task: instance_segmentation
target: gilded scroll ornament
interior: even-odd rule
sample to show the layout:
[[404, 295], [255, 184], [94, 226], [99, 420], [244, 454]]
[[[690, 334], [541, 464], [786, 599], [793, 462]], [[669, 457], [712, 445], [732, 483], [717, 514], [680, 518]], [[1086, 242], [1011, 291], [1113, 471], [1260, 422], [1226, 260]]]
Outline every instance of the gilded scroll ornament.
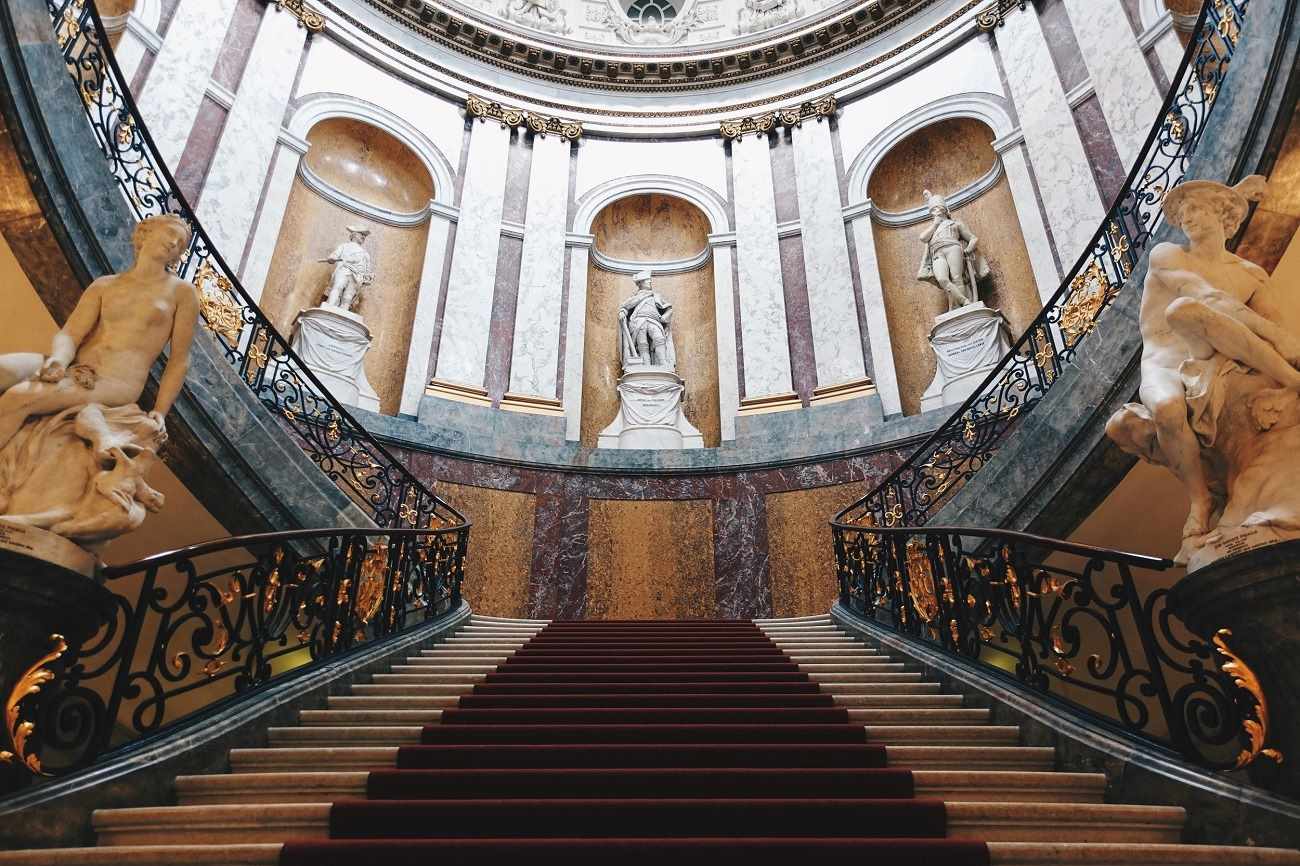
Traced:
[[978, 13], [975, 20], [978, 28], [982, 31], [988, 32], [1003, 24], [1008, 14], [1013, 11], [1026, 9], [1026, 0], [994, 0], [990, 4]]
[[1226, 640], [1233, 635], [1229, 628], [1221, 628], [1211, 638], [1221, 670], [1231, 678], [1235, 686], [1249, 696], [1254, 706], [1243, 711], [1243, 734], [1248, 744], [1237, 756], [1235, 768], [1245, 767], [1262, 756], [1281, 764], [1284, 760], [1283, 754], [1278, 750], [1266, 747], [1268, 737], [1269, 717], [1267, 702], [1257, 676], [1248, 664], [1232, 651]]
[[732, 140], [741, 138], [748, 134], [765, 135], [775, 130], [778, 126], [793, 127], [799, 126], [806, 120], [833, 116], [837, 108], [836, 97], [832, 94], [817, 99], [803, 102], [796, 106], [785, 107], [753, 116], [724, 120], [719, 124], [719, 133], [725, 139]]
[[919, 617], [927, 624], [933, 623], [938, 613], [938, 603], [934, 590], [934, 575], [927, 549], [923, 541], [919, 538], [909, 541], [907, 547], [907, 567], [909, 594], [913, 605]]
[[209, 260], [205, 260], [195, 274], [194, 284], [199, 290], [200, 311], [207, 329], [220, 335], [232, 346], [238, 343], [244, 325], [243, 308], [234, 298], [231, 281], [225, 276], [217, 272]]
[[466, 113], [472, 117], [484, 120], [495, 120], [506, 128], [525, 127], [541, 137], [550, 134], [557, 135], [568, 141], [575, 141], [582, 136], [583, 127], [580, 122], [568, 120], [511, 107], [505, 106], [498, 102], [488, 100], [470, 93], [466, 98]]
[[59, 660], [69, 647], [63, 635], [53, 634], [48, 638], [52, 649], [21, 675], [5, 702], [5, 726], [13, 751], [0, 750], [0, 763], [20, 765], [34, 775], [45, 775], [39, 757], [27, 751], [28, 742], [35, 731], [35, 724], [21, 719], [21, 704], [26, 698], [37, 695], [44, 685], [54, 680], [55, 673], [45, 666]]
[[325, 22], [324, 15], [306, 4], [303, 0], [274, 0], [279, 7], [297, 18], [301, 26], [305, 28], [311, 33], [318, 33], [324, 30]]

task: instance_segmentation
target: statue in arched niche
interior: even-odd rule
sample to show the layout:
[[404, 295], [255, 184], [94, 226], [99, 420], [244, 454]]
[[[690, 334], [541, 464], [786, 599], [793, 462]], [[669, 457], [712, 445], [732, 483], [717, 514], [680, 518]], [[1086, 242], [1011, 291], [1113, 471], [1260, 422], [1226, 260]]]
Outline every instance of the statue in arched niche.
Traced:
[[663, 366], [675, 370], [676, 360], [672, 329], [673, 305], [652, 289], [652, 273], [645, 269], [632, 276], [638, 290], [620, 305], [619, 314], [621, 355], [623, 366], [644, 365]]
[[978, 302], [978, 281], [987, 278], [990, 272], [986, 259], [977, 251], [978, 239], [963, 222], [952, 217], [945, 199], [927, 189], [923, 192], [932, 221], [930, 228], [920, 238], [926, 249], [916, 278], [930, 283], [945, 292], [949, 311]]

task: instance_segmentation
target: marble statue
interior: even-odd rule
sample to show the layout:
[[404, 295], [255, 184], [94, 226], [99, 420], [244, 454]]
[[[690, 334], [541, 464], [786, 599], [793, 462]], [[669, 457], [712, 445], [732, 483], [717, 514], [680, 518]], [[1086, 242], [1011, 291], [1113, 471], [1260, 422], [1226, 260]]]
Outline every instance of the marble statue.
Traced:
[[1110, 418], [1106, 432], [1123, 450], [1168, 468], [1186, 488], [1190, 503], [1178, 559], [1194, 569], [1234, 552], [1300, 536], [1300, 477], [1296, 461], [1300, 440], [1300, 336], [1285, 328], [1274, 286], [1263, 269], [1227, 251], [1225, 241], [1235, 233], [1248, 211], [1249, 202], [1263, 196], [1265, 179], [1252, 175], [1233, 187], [1210, 181], [1187, 181], [1170, 191], [1162, 205], [1167, 219], [1188, 237], [1186, 246], [1166, 242], [1152, 249], [1139, 312], [1142, 341], [1140, 403], [1128, 404]]
[[347, 226], [349, 239], [335, 248], [328, 257], [319, 261], [334, 265], [325, 304], [349, 311], [354, 308], [362, 290], [373, 283], [374, 277], [371, 258], [363, 245], [370, 232], [368, 228], [361, 226]]
[[570, 31], [567, 21], [567, 11], [559, 7], [559, 0], [507, 0], [506, 4], [501, 10], [500, 15], [507, 20], [547, 32], [563, 35]]
[[[162, 498], [143, 479], [166, 435], [165, 417], [179, 394], [187, 371], [199, 307], [194, 287], [169, 270], [189, 246], [192, 232], [181, 218], [166, 214], [141, 221], [133, 235], [136, 259], [129, 271], [96, 279], [85, 291], [71, 315], [53, 339], [50, 354], [14, 353], [0, 356], [0, 520], [47, 529], [91, 548], [139, 525], [146, 512], [161, 508]], [[154, 360], [171, 343], [152, 411], [144, 412], [137, 406]]]
[[952, 217], [944, 198], [926, 189], [924, 195], [932, 222], [931, 226], [920, 238], [926, 248], [917, 278], [929, 282], [944, 291], [947, 298], [949, 311], [978, 302], [978, 281], [989, 276], [988, 262], [977, 250], [978, 239], [963, 222]]
[[660, 366], [675, 369], [676, 359], [672, 333], [672, 305], [652, 289], [652, 275], [650, 271], [640, 271], [632, 277], [637, 291], [620, 305], [619, 312], [621, 357], [623, 366], [645, 365]]

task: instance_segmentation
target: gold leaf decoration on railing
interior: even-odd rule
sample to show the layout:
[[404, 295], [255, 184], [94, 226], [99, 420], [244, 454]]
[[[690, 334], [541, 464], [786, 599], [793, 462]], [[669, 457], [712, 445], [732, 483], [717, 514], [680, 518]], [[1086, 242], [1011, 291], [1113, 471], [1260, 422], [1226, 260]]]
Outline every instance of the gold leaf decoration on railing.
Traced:
[[1253, 703], [1253, 707], [1243, 710], [1243, 734], [1249, 745], [1240, 752], [1236, 759], [1235, 768], [1242, 768], [1249, 765], [1262, 756], [1281, 764], [1285, 758], [1279, 750], [1267, 747], [1269, 720], [1267, 701], [1257, 676], [1249, 665], [1229, 647], [1226, 640], [1232, 636], [1232, 630], [1222, 627], [1211, 638], [1221, 670], [1230, 677], [1237, 688], [1248, 695]]
[[1072, 347], [1081, 337], [1095, 329], [1097, 316], [1109, 299], [1112, 285], [1100, 262], [1094, 258], [1087, 268], [1071, 281], [1068, 299], [1062, 308], [1060, 325], [1068, 346]]
[[934, 581], [933, 570], [925, 544], [920, 538], [910, 540], [907, 546], [907, 567], [909, 594], [918, 616], [927, 624], [933, 623], [938, 613], [938, 603], [933, 589]]
[[378, 611], [383, 601], [387, 575], [388, 555], [388, 545], [379, 544], [368, 551], [361, 564], [356, 603], [356, 614], [361, 623], [369, 623]]
[[33, 722], [21, 720], [21, 703], [27, 698], [38, 694], [43, 686], [54, 680], [56, 674], [45, 666], [59, 660], [69, 647], [63, 635], [53, 634], [48, 637], [52, 649], [24, 672], [11, 691], [5, 703], [5, 725], [12, 750], [0, 750], [0, 763], [21, 766], [34, 775], [45, 775], [38, 755], [28, 753], [28, 743], [36, 728]]
[[196, 272], [193, 283], [199, 291], [200, 310], [208, 330], [221, 335], [232, 346], [237, 344], [244, 325], [242, 307], [234, 299], [231, 281], [217, 272], [210, 262], [205, 260]]

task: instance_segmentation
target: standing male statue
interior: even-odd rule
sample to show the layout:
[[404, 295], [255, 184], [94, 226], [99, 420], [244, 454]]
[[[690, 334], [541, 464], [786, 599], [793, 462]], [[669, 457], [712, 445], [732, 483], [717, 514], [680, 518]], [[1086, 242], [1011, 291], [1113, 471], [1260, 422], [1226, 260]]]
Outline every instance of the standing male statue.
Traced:
[[921, 237], [925, 252], [917, 278], [943, 290], [947, 297], [949, 311], [978, 302], [977, 281], [990, 275], [987, 260], [976, 251], [978, 240], [964, 223], [952, 217], [944, 198], [927, 189], [923, 192], [933, 224]]
[[362, 247], [371, 230], [362, 226], [348, 226], [349, 239], [335, 248], [328, 257], [319, 261], [334, 265], [330, 286], [325, 303], [351, 312], [362, 290], [373, 282], [374, 276], [370, 254]]
[[622, 303], [619, 310], [620, 332], [620, 346], [623, 366], [645, 365], [664, 366], [675, 369], [676, 361], [671, 329], [672, 305], [651, 289], [651, 271], [645, 270], [634, 274], [633, 280], [637, 287], [636, 293]]

